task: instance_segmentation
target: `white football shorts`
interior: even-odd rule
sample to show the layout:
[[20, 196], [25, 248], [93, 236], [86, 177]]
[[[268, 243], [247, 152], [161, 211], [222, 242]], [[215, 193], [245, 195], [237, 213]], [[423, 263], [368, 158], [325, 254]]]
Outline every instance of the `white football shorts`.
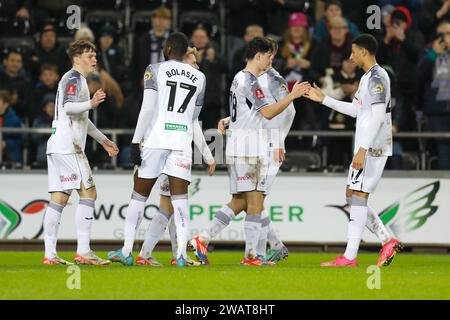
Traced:
[[48, 176], [48, 192], [64, 192], [70, 194], [71, 190], [77, 190], [81, 189], [81, 183], [83, 183], [84, 188], [88, 189], [95, 186], [90, 166], [86, 156], [84, 153], [78, 153], [74, 154], [47, 154]]
[[347, 184], [350, 190], [360, 191], [367, 193], [373, 193], [383, 173], [388, 156], [374, 157], [366, 155], [363, 169], [359, 170], [353, 169], [350, 164], [348, 177]]
[[257, 191], [266, 192], [268, 168], [267, 157], [229, 157], [227, 159], [227, 163], [230, 185], [230, 193], [235, 194], [243, 192]]
[[185, 156], [185, 152], [165, 149], [156, 149], [144, 147], [141, 152], [142, 160], [141, 166], [138, 167], [138, 177], [146, 179], [153, 179], [157, 178], [162, 174], [179, 178], [191, 182], [191, 171], [192, 159]]

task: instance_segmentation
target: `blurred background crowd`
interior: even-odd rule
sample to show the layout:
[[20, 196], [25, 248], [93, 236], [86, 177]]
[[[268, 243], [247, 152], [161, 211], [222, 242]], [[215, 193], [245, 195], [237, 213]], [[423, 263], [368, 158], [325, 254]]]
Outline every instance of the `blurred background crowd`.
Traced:
[[[363, 32], [374, 34], [379, 44], [378, 61], [388, 72], [391, 79], [393, 132], [450, 132], [450, 0], [246, 0], [97, 0], [0, 0], [0, 127], [50, 128], [53, 120], [55, 95], [59, 79], [71, 66], [65, 49], [73, 39], [88, 39], [97, 45], [98, 71], [87, 78], [91, 94], [101, 87], [107, 92], [107, 100], [95, 111], [89, 114], [98, 128], [117, 128], [134, 129], [142, 100], [142, 77], [147, 64], [163, 61], [162, 46], [170, 31], [183, 31], [189, 36], [191, 43], [198, 51], [198, 64], [207, 77], [206, 100], [201, 116], [203, 129], [214, 128], [221, 117], [228, 116], [228, 88], [235, 74], [245, 66], [244, 54], [246, 43], [257, 36], [269, 36], [279, 41], [279, 51], [273, 65], [286, 79], [290, 86], [298, 80], [316, 83], [329, 95], [340, 100], [351, 101], [362, 73], [349, 60], [352, 38]], [[295, 171], [295, 166], [339, 170], [346, 168], [352, 157], [352, 139], [296, 135], [287, 139], [288, 158], [285, 165]], [[387, 165], [391, 169], [450, 169], [450, 139], [395, 139], [394, 154]], [[19, 167], [45, 168], [45, 149], [48, 135], [36, 134], [5, 134], [0, 146], [4, 162]], [[354, 119], [300, 98], [296, 103], [297, 114], [292, 129], [299, 131], [312, 130], [345, 131], [354, 130]], [[366, 8], [374, 3], [381, 9], [381, 29], [368, 30]], [[81, 28], [74, 30], [67, 29], [68, 8], [71, 4], [81, 7]], [[88, 143], [86, 151], [96, 166], [107, 168], [111, 163], [92, 143]], [[129, 167], [127, 147], [132, 137], [126, 135], [119, 138], [120, 155], [118, 165]]]

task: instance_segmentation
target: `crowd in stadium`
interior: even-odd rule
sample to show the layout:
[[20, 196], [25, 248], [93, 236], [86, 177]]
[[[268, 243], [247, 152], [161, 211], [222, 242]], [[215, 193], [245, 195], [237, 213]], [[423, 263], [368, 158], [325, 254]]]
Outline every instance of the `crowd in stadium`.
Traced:
[[[244, 67], [245, 44], [256, 36], [268, 35], [279, 41], [279, 51], [273, 65], [286, 79], [291, 87], [297, 80], [315, 82], [330, 96], [342, 100], [351, 101], [362, 73], [349, 60], [352, 38], [363, 32], [373, 33], [379, 44], [378, 61], [388, 72], [392, 82], [393, 132], [425, 131], [450, 132], [450, 0], [380, 0], [376, 1], [243, 0], [214, 1], [210, 0], [159, 1], [153, 0], [102, 0], [98, 1], [68, 0], [51, 1], [41, 0], [0, 0], [0, 44], [2, 63], [0, 67], [0, 127], [50, 128], [54, 112], [55, 95], [59, 79], [69, 68], [70, 62], [66, 53], [67, 44], [74, 39], [88, 39], [96, 44], [98, 72], [86, 78], [92, 95], [98, 88], [104, 88], [108, 98], [97, 111], [89, 114], [97, 128], [135, 128], [142, 99], [142, 80], [144, 71], [148, 64], [163, 61], [162, 45], [172, 30], [184, 31], [190, 38], [191, 45], [197, 48], [200, 70], [206, 75], [207, 83], [205, 106], [200, 117], [204, 129], [216, 127], [218, 120], [228, 114], [228, 87], [235, 74]], [[353, 130], [354, 123], [352, 119], [327, 108], [321, 108], [306, 99], [299, 99], [296, 103], [297, 114], [293, 126], [293, 130]], [[407, 169], [405, 153], [425, 149], [429, 157], [436, 156], [437, 161], [426, 168], [450, 170], [450, 140], [395, 139], [394, 154], [388, 167], [392, 169]], [[29, 150], [25, 165], [45, 167], [47, 135], [37, 134], [26, 135], [3, 134], [2, 152], [4, 162], [23, 163], [23, 148]], [[318, 150], [327, 145], [327, 163], [331, 165], [349, 164], [352, 155], [351, 138], [330, 139], [296, 138], [287, 142], [288, 150]], [[81, 7], [83, 24], [77, 31], [66, 28], [67, 7], [75, 4]], [[374, 3], [381, 8], [381, 29], [368, 30], [366, 8]], [[118, 142], [120, 150], [119, 165], [127, 166], [129, 162], [127, 150], [131, 136], [121, 136]], [[93, 156], [91, 161], [100, 165], [110, 161], [87, 144], [86, 153]]]

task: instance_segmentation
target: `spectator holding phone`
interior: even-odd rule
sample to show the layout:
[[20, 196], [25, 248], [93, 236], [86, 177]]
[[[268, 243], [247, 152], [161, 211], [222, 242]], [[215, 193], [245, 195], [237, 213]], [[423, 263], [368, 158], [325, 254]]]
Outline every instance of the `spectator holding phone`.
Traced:
[[[424, 113], [428, 121], [429, 130], [436, 132], [450, 132], [450, 34], [450, 20], [448, 21], [442, 21], [437, 28], [437, 36], [433, 41], [430, 48], [427, 49], [418, 64], [417, 72], [421, 89], [423, 93], [421, 104]], [[444, 170], [450, 170], [450, 139], [437, 139], [437, 145], [439, 160], [439, 169]]]

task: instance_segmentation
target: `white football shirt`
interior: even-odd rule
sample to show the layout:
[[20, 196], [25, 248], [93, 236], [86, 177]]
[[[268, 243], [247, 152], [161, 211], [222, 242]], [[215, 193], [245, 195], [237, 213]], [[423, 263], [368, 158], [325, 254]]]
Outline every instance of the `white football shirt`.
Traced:
[[386, 71], [376, 63], [374, 66], [363, 75], [360, 81], [358, 89], [354, 97], [353, 102], [357, 108], [354, 154], [358, 151], [362, 143], [362, 139], [367, 133], [367, 128], [372, 119], [372, 107], [377, 104], [384, 104], [386, 107], [384, 121], [378, 129], [376, 136], [371, 146], [369, 145], [368, 154], [372, 156], [388, 156], [392, 155], [392, 131], [391, 108], [391, 101], [390, 80]]
[[198, 116], [203, 104], [205, 89], [205, 77], [203, 73], [187, 64], [176, 60], [171, 60], [163, 62], [149, 65], [146, 70], [144, 76], [144, 90], [149, 89], [157, 91], [157, 97], [152, 108], [157, 108], [157, 112], [153, 113], [154, 117], [145, 135], [143, 145], [148, 148], [153, 148], [186, 151], [191, 153], [191, 146], [193, 135], [193, 122]]
[[[292, 102], [285, 110], [270, 120], [263, 118], [263, 125], [268, 131], [267, 135], [268, 137], [269, 148], [279, 148], [284, 149], [284, 141], [292, 125], [296, 111]], [[274, 68], [270, 68], [257, 78], [264, 90], [270, 93], [270, 97], [268, 99], [271, 104], [279, 101], [286, 97], [289, 93], [287, 82]]]
[[85, 77], [73, 68], [65, 73], [59, 82], [56, 96], [55, 107], [55, 113], [52, 125], [52, 134], [47, 143], [47, 154], [67, 154], [80, 153], [84, 152], [87, 134], [88, 122], [88, 117], [89, 111], [85, 111], [78, 114], [67, 115], [64, 105], [69, 102], [77, 103], [90, 101], [90, 96], [88, 86]]
[[227, 156], [244, 157], [251, 157], [267, 155], [267, 139], [265, 130], [263, 128], [263, 117], [259, 111], [264, 107], [270, 105], [269, 94], [260, 84], [255, 76], [249, 72], [242, 70], [235, 76], [231, 86], [229, 95], [230, 121], [229, 129], [227, 131], [227, 141], [226, 152]]

